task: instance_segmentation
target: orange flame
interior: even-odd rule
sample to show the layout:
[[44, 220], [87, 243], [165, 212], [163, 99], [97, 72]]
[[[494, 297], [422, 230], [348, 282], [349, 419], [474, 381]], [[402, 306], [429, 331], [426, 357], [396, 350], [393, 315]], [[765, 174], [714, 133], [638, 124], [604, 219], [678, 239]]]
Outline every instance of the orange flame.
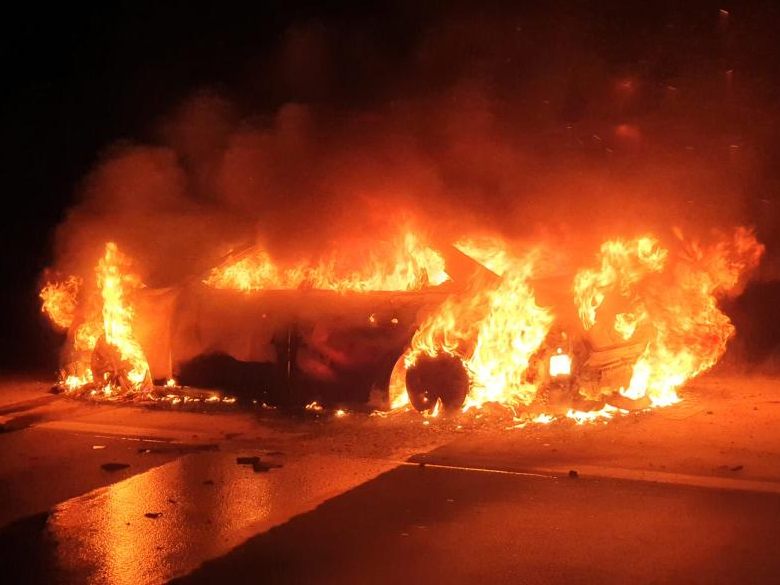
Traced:
[[73, 323], [77, 307], [78, 294], [83, 280], [75, 276], [69, 276], [64, 282], [48, 282], [41, 291], [39, 296], [42, 301], [42, 310], [56, 327], [63, 329], [68, 329]]
[[638, 322], [644, 321], [651, 325], [650, 340], [633, 368], [633, 374], [628, 388], [621, 389], [621, 394], [633, 400], [647, 396], [655, 407], [679, 402], [676, 389], [691, 378], [711, 368], [725, 352], [727, 343], [734, 333], [734, 328], [729, 319], [718, 307], [717, 300], [737, 287], [744, 274], [757, 266], [764, 249], [751, 231], [739, 227], [730, 239], [725, 237], [707, 248], [696, 242], [687, 242], [678, 234], [684, 251], [667, 266], [669, 252], [650, 237], [627, 242], [611, 241], [602, 246], [600, 254], [601, 270], [582, 270], [575, 278], [574, 290], [584, 327], [592, 326], [596, 322], [597, 312], [607, 292], [615, 290], [634, 305], [635, 311], [616, 315], [615, 329], [629, 339]]
[[[718, 306], [718, 298], [738, 292], [746, 274], [758, 265], [764, 249], [750, 230], [740, 228], [707, 244], [686, 240], [679, 232], [677, 247], [665, 247], [651, 234], [632, 239], [613, 239], [602, 244], [596, 257], [596, 267], [579, 270], [571, 282], [574, 303], [587, 336], [592, 335], [603, 325], [638, 348], [625, 363], [631, 378], [607, 390], [635, 400], [645, 399], [654, 407], [678, 402], [677, 389], [688, 380], [712, 367], [725, 351], [735, 328]], [[541, 248], [520, 256], [501, 240], [460, 241], [456, 247], [491, 271], [475, 275], [464, 291], [452, 294], [425, 317], [390, 376], [391, 408], [399, 408], [408, 403], [405, 376], [421, 357], [452, 356], [462, 365], [470, 385], [462, 409], [467, 410], [492, 402], [512, 407], [533, 404], [545, 375], [576, 390], [581, 357], [547, 341], [556, 320], [552, 308], [538, 306], [532, 284], [543, 258]], [[68, 390], [89, 389], [93, 395], [110, 397], [140, 391], [152, 383], [144, 351], [134, 336], [132, 295], [143, 285], [115, 244], [109, 242], [96, 268], [96, 288], [90, 293], [78, 277], [47, 283], [41, 292], [42, 308], [56, 326], [68, 328], [74, 360], [61, 379]], [[408, 232], [385, 254], [369, 253], [359, 269], [346, 269], [341, 257], [332, 255], [318, 263], [279, 267], [266, 252], [256, 250], [213, 270], [205, 282], [213, 287], [246, 290], [310, 287], [334, 291], [411, 290], [442, 283], [448, 278], [443, 257]], [[625, 411], [608, 404], [595, 411], [568, 410], [566, 417], [578, 423], [609, 419]], [[538, 413], [527, 421], [545, 423], [558, 420], [557, 415]], [[449, 403], [437, 398], [431, 418]], [[314, 402], [306, 408], [320, 408]]]
[[139, 389], [150, 377], [149, 368], [143, 351], [133, 334], [134, 309], [127, 301], [127, 293], [142, 286], [139, 276], [128, 271], [130, 263], [128, 259], [120, 253], [115, 243], [111, 242], [106, 244], [104, 257], [99, 261], [97, 269], [97, 284], [103, 300], [103, 327], [106, 343], [118, 349], [121, 360], [126, 366], [125, 374], [132, 385], [133, 389]]
[[[77, 296], [82, 280], [73, 275], [61, 283], [48, 283], [41, 292], [44, 310], [55, 325], [71, 329], [69, 337], [75, 359], [63, 374], [61, 382], [68, 391], [77, 391], [99, 383], [101, 392], [91, 391], [94, 396], [114, 396], [122, 393], [140, 390], [152, 384], [149, 369], [143, 350], [133, 335], [134, 310], [128, 299], [129, 294], [142, 286], [139, 277], [130, 271], [130, 262], [118, 249], [115, 243], [109, 242], [95, 269], [97, 289], [84, 303], [86, 307], [78, 320]], [[96, 363], [101, 371], [95, 370]]]
[[391, 250], [384, 253], [369, 251], [366, 259], [361, 259], [361, 266], [355, 269], [341, 256], [333, 254], [314, 265], [300, 263], [286, 267], [278, 266], [265, 250], [257, 249], [220, 267], [213, 269], [204, 283], [217, 289], [233, 289], [245, 291], [308, 288], [339, 291], [393, 291], [416, 290], [429, 286], [439, 285], [448, 279], [443, 258], [439, 253], [423, 245], [418, 237], [410, 232], [393, 242]]
[[[653, 236], [607, 241], [600, 247], [597, 269], [581, 269], [573, 279], [574, 300], [585, 330], [592, 328], [600, 318], [614, 319], [609, 325], [625, 340], [632, 339], [640, 326], [648, 332], [647, 341], [635, 364], [628, 388], [611, 389], [631, 399], [647, 398], [652, 406], [662, 406], [678, 402], [677, 389], [688, 380], [712, 367], [721, 357], [734, 330], [727, 316], [717, 306], [718, 297], [735, 291], [745, 274], [756, 267], [764, 250], [751, 231], [739, 227], [731, 238], [722, 238], [709, 247], [681, 239], [683, 251], [674, 256]], [[532, 403], [539, 389], [528, 369], [533, 357], [545, 341], [554, 319], [551, 309], [539, 307], [529, 283], [534, 271], [534, 253], [522, 259], [516, 258], [498, 241], [487, 244], [461, 243], [457, 247], [502, 277], [498, 283], [475, 283], [468, 297], [451, 297], [423, 321], [408, 350], [392, 371], [390, 385], [391, 408], [398, 408], [407, 404], [405, 374], [422, 355], [433, 357], [446, 354], [460, 358], [469, 375], [471, 387], [463, 410], [493, 402], [509, 405]], [[565, 415], [579, 424], [609, 419], [626, 411], [608, 404], [597, 411], [569, 410]], [[599, 312], [608, 296], [620, 296], [630, 309], [606, 317]], [[571, 356], [555, 354], [552, 359], [567, 360], [567, 375], [572, 373]], [[554, 419], [545, 413], [532, 420], [546, 423]]]
[[[660, 272], [664, 268], [668, 254], [667, 250], [660, 248], [657, 240], [649, 235], [629, 241], [614, 240], [605, 242], [600, 249], [601, 267], [597, 270], [582, 270], [576, 276], [574, 282], [574, 294], [580, 317], [586, 329], [591, 328], [596, 321], [596, 312], [604, 301], [608, 293], [616, 289], [625, 296], [634, 283], [641, 279], [649, 272]], [[624, 317], [625, 321], [616, 325], [633, 334], [633, 329], [626, 329], [629, 319]], [[631, 319], [635, 325], [637, 321], [635, 317]]]
[[[533, 274], [535, 255], [531, 254], [525, 258], [512, 258], [505, 247], [500, 247], [491, 255], [481, 248], [474, 255], [479, 257], [490, 256], [497, 260], [491, 267], [504, 275], [499, 281], [473, 283], [470, 296], [449, 298], [424, 320], [412, 339], [411, 346], [403, 358], [403, 365], [397, 365], [391, 377], [391, 406], [396, 409], [404, 404], [405, 373], [423, 354], [432, 357], [445, 353], [460, 358], [469, 375], [471, 383], [464, 410], [489, 402], [530, 404], [535, 395], [535, 387], [526, 381], [524, 375], [534, 354], [543, 342], [553, 321], [552, 312], [536, 304], [534, 294], [527, 281]], [[478, 248], [463, 245], [461, 249], [472, 252]]]

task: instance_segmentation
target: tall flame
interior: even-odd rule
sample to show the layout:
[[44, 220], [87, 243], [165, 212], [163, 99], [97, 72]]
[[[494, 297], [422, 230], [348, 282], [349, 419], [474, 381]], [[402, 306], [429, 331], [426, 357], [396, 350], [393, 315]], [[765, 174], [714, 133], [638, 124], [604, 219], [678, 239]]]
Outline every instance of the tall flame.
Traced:
[[127, 298], [128, 291], [142, 287], [140, 279], [137, 275], [129, 271], [130, 261], [120, 253], [115, 243], [110, 242], [106, 244], [104, 257], [99, 261], [96, 271], [98, 288], [103, 301], [102, 315], [105, 340], [108, 345], [117, 349], [127, 377], [134, 389], [140, 388], [150, 376], [148, 364], [143, 351], [133, 334], [133, 326], [134, 310]]
[[739, 227], [730, 238], [721, 238], [710, 246], [687, 241], [678, 233], [683, 251], [670, 261], [670, 253], [650, 237], [627, 241], [617, 240], [604, 243], [599, 254], [600, 270], [581, 270], [574, 279], [574, 291], [583, 325], [587, 328], [596, 323], [598, 310], [607, 291], [614, 291], [633, 304], [634, 311], [616, 315], [614, 328], [626, 338], [630, 338], [639, 321], [649, 324], [650, 338], [642, 354], [634, 366], [630, 384], [620, 392], [625, 396], [634, 399], [648, 397], [653, 405], [662, 406], [680, 401], [676, 390], [688, 380], [711, 368], [725, 352], [727, 343], [734, 333], [734, 328], [729, 319], [718, 307], [718, 298], [736, 289], [745, 273], [757, 266], [764, 249], [752, 232]]
[[61, 283], [48, 282], [41, 292], [42, 308], [56, 326], [70, 327], [69, 337], [73, 359], [64, 372], [62, 382], [67, 389], [72, 391], [90, 388], [104, 397], [141, 390], [151, 384], [150, 372], [144, 353], [133, 332], [134, 311], [129, 298], [132, 292], [142, 286], [140, 278], [130, 270], [131, 263], [119, 250], [115, 243], [109, 241], [95, 269], [96, 289], [83, 300], [83, 308], [76, 302], [82, 280], [72, 275]]

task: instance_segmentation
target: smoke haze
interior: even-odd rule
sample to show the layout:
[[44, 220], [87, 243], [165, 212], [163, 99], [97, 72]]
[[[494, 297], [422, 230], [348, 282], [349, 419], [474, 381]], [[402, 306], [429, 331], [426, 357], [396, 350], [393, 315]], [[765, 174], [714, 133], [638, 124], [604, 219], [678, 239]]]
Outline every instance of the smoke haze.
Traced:
[[391, 237], [401, 224], [448, 239], [490, 231], [519, 240], [543, 241], [591, 256], [601, 240], [614, 235], [633, 236], [651, 229], [666, 238], [674, 226], [697, 235], [742, 224], [756, 225], [770, 252], [762, 269], [764, 278], [777, 277], [773, 238], [778, 219], [767, 152], [778, 113], [760, 82], [762, 71], [749, 60], [763, 45], [746, 37], [757, 24], [749, 13], [724, 14], [713, 7], [616, 10], [592, 16], [585, 8], [465, 10], [418, 14], [404, 7], [388, 25], [369, 18], [308, 20], [291, 25], [268, 54], [248, 60], [242, 88], [201, 88], [152, 124], [145, 140], [118, 142], [105, 150], [83, 183], [78, 201], [56, 233], [56, 269], [88, 274], [106, 240], [114, 240], [137, 260], [147, 283], [163, 286], [208, 269], [232, 248], [259, 240], [278, 258], [310, 257], [356, 239]]

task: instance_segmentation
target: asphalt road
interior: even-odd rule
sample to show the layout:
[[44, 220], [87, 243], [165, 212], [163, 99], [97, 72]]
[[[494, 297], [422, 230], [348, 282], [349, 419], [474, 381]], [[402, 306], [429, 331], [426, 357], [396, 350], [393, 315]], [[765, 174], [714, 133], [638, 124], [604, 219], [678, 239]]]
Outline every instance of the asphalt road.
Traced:
[[413, 466], [395, 469], [281, 526], [251, 540], [224, 557], [211, 562], [184, 579], [183, 583], [235, 582], [240, 583], [522, 583], [526, 584], [627, 583], [777, 583], [780, 572], [777, 537], [780, 518], [780, 497], [617, 480], [536, 477]]
[[[198, 583], [475, 583], [780, 583], [780, 437], [777, 431], [777, 384], [767, 380], [748, 384], [740, 394], [724, 393], [733, 383], [716, 382], [707, 390], [720, 398], [673, 408], [599, 426], [556, 425], [490, 432], [420, 422], [417, 418], [384, 419], [353, 414], [345, 418], [265, 418], [245, 413], [197, 413], [42, 399], [38, 388], [0, 407], [5, 432], [0, 433], [0, 572], [4, 583], [158, 583], [173, 580]], [[238, 457], [257, 457], [261, 465], [239, 462]], [[124, 466], [112, 472], [104, 464], [113, 462]]]

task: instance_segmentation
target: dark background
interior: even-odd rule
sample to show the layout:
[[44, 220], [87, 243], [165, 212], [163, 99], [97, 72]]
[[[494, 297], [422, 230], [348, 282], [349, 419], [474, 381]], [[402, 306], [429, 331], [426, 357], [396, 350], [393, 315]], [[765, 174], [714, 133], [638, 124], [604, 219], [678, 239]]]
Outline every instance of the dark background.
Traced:
[[[4, 14], [2, 29], [2, 166], [4, 213], [0, 240], [2, 259], [0, 367], [4, 371], [54, 370], [61, 337], [50, 330], [39, 310], [37, 295], [41, 270], [52, 261], [53, 231], [77, 196], [79, 184], [107, 146], [120, 139], [149, 140], [158, 121], [191, 92], [203, 86], [216, 88], [247, 112], [262, 112], [288, 100], [324, 100], [347, 104], [378, 100], [425, 30], [446, 12], [501, 14], [507, 6], [486, 2], [426, 2], [422, 9], [413, 2], [382, 3], [352, 2], [321, 3], [285, 1], [242, 4], [177, 2], [114, 2], [95, 7], [50, 8], [42, 3]], [[577, 22], [594, 40], [591, 46], [617, 71], [635, 65], [649, 49], [663, 42], [670, 52], [648, 76], [673, 77], [677, 60], [703, 57], [728, 67], [733, 63], [752, 83], [761, 104], [780, 102], [779, 10], [773, 2], [627, 2], [530, 2], [527, 11], [545, 11], [551, 21]], [[316, 86], [265, 82], [273, 47], [292, 23], [313, 21], [329, 26], [365, 29], [383, 49], [381, 66], [347, 67], [325, 96], [318, 93]], [[761, 145], [758, 149], [757, 175], [750, 178], [760, 239], [768, 243], [768, 256], [776, 254], [776, 194], [780, 184], [780, 141], [773, 114], [762, 111]], [[750, 289], [744, 302], [729, 305], [742, 327], [755, 332], [755, 350], [769, 355], [777, 343], [777, 285], [766, 283]], [[729, 9], [734, 28], [733, 43], [724, 47], [713, 24], [720, 8]], [[576, 94], [560, 114], [562, 123], [578, 114]], [[425, 83], [446, 83], [446, 71]]]

